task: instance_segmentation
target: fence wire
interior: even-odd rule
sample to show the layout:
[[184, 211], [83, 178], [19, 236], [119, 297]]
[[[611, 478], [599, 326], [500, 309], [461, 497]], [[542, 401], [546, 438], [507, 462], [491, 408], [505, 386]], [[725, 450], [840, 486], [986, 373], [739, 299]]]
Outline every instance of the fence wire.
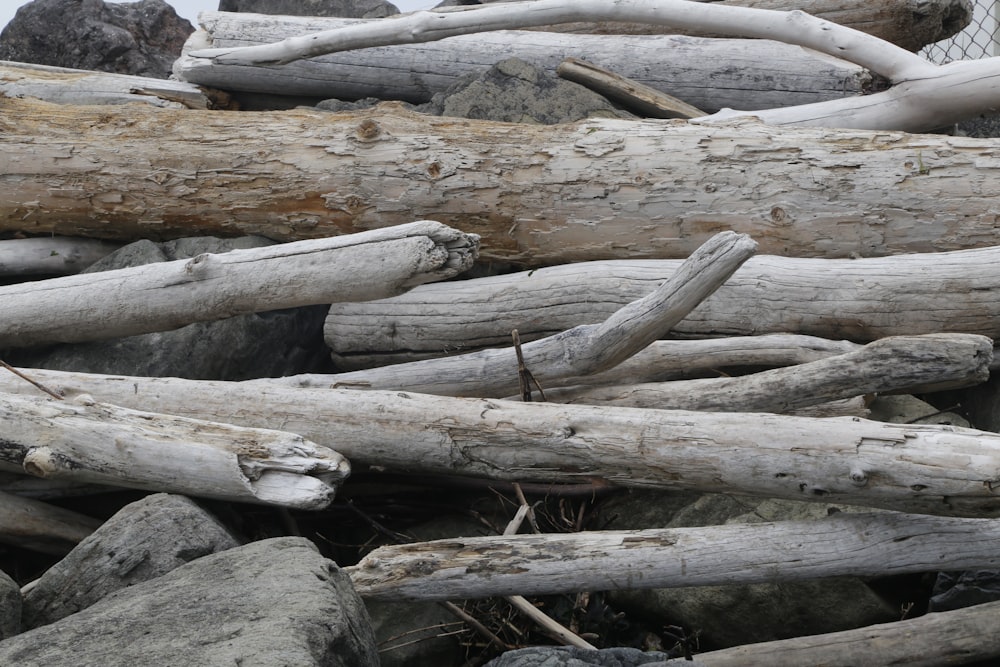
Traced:
[[958, 60], [976, 59], [1000, 55], [1000, 46], [997, 41], [1000, 36], [1000, 25], [997, 20], [1000, 15], [1000, 0], [973, 0], [973, 20], [963, 31], [950, 38], [924, 47], [920, 53], [926, 59], [939, 65]]

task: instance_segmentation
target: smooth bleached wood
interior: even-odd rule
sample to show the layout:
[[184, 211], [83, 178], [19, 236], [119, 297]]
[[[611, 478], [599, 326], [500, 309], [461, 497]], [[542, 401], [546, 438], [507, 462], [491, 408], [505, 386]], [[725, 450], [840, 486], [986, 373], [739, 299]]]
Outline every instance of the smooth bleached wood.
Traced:
[[0, 323], [0, 347], [22, 346], [85, 341], [173, 329], [194, 322], [220, 319], [240, 314], [348, 300], [365, 300], [397, 294], [424, 282], [450, 277], [472, 267], [479, 239], [429, 220], [406, 225], [328, 239], [321, 239], [214, 254], [206, 253], [193, 258], [0, 287], [0, 300], [4, 305], [4, 315]]
[[[788, 413], [796, 409], [866, 394], [887, 393], [924, 393], [979, 384], [989, 379], [993, 353], [993, 341], [987, 337], [962, 334], [930, 334], [923, 336], [890, 337], [873, 342], [857, 351], [805, 364], [741, 376], [599, 387], [573, 387], [546, 391], [546, 399], [555, 402], [674, 409]], [[545, 378], [535, 375], [544, 388]]]
[[72, 480], [246, 502], [264, 503], [304, 509], [319, 509], [331, 503], [337, 487], [349, 475], [350, 465], [341, 454], [289, 432], [234, 426], [229, 424], [144, 412], [98, 403], [83, 395], [73, 402], [0, 394], [0, 465], [9, 470], [19, 470], [39, 477]]
[[40, 237], [36, 238], [0, 240], [0, 276], [64, 275], [77, 273], [114, 251], [121, 244], [86, 238], [52, 237]]
[[723, 40], [674, 36], [622, 36], [570, 35], [524, 31], [506, 31], [454, 37], [444, 42], [371, 48], [334, 54], [278, 66], [232, 65], [186, 55], [205, 47], [240, 47], [252, 44], [265, 44], [305, 34], [371, 22], [334, 18], [267, 16], [242, 13], [202, 12], [199, 19], [204, 29], [191, 35], [174, 67], [175, 74], [184, 81], [238, 91], [342, 99], [374, 97], [420, 103], [447, 89], [465, 75], [481, 73], [503, 59], [517, 57], [553, 73], [565, 58], [579, 56], [653, 88], [673, 95], [709, 112], [726, 107], [756, 109], [829, 100], [872, 91], [874, 76], [858, 65], [805, 52], [801, 48], [771, 41], [730, 39]]
[[[41, 501], [0, 491], [0, 543], [49, 554], [65, 554], [100, 526], [100, 520], [66, 509], [47, 504]], [[0, 447], [7, 448], [7, 442], [0, 438]]]
[[[297, 433], [348, 457], [352, 464], [414, 474], [449, 474], [553, 483], [603, 478], [616, 485], [719, 492], [852, 504], [920, 513], [985, 517], [1000, 516], [1000, 434], [947, 426], [885, 424], [856, 418], [817, 419], [752, 413], [710, 413], [442, 397], [396, 391], [291, 388], [257, 381], [238, 383], [93, 375], [31, 369], [30, 376], [67, 396], [88, 393], [102, 401], [166, 413]], [[37, 390], [22, 381], [13, 382], [0, 376], [0, 389], [20, 393]]]
[[[795, 333], [834, 339], [869, 341], [888, 336], [948, 332], [977, 334], [1000, 339], [1000, 246], [961, 251], [847, 260], [810, 259], [758, 255], [746, 262], [732, 278], [674, 328], [676, 335], [731, 336], [776, 333]], [[449, 284], [425, 285], [397, 298], [361, 304], [335, 304], [327, 317], [325, 340], [339, 360], [350, 367], [408, 361], [421, 357], [507, 344], [510, 330], [516, 328], [524, 342], [583, 324], [600, 322], [622, 305], [651, 292], [676, 269], [678, 261], [624, 261], [578, 263]]]
[[338, 115], [306, 110], [266, 113], [179, 111], [129, 105], [105, 108], [60, 106], [25, 100], [0, 99], [0, 230], [120, 238], [174, 238], [179, 236], [258, 234], [281, 240], [322, 237], [405, 223], [424, 216], [483, 237], [481, 258], [535, 266], [600, 259], [685, 257], [722, 228], [751, 235], [765, 254], [838, 257], [952, 250], [996, 244], [994, 207], [1000, 198], [1000, 150], [994, 140], [884, 132], [782, 129], [746, 121], [730, 126], [697, 126], [679, 121], [588, 120], [573, 124], [544, 127], [420, 116], [394, 108]]
[[1000, 556], [993, 547], [1000, 536], [1000, 521], [993, 519], [962, 519], [891, 513], [841, 513], [820, 520], [752, 523], [702, 527], [456, 538], [375, 548], [354, 567], [347, 568], [358, 594], [367, 599], [396, 600], [462, 599], [508, 595], [548, 595], [574, 592], [784, 582], [836, 576], [877, 577], [943, 569], [988, 569], [1000, 566]]

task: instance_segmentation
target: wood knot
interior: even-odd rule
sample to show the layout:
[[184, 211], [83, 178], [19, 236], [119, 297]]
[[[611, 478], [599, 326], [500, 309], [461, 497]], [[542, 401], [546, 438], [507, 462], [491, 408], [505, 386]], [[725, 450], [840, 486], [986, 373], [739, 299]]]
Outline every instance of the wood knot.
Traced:
[[357, 126], [356, 134], [359, 139], [365, 141], [371, 141], [376, 139], [381, 133], [381, 127], [377, 122], [371, 119], [365, 119]]

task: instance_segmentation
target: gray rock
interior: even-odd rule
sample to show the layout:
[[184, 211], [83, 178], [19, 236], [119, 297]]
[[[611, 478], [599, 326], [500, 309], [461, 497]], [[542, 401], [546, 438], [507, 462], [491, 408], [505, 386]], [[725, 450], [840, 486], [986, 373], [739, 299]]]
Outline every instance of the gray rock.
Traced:
[[315, 108], [324, 111], [335, 112], [354, 111], [372, 108], [383, 101], [373, 97], [369, 97], [354, 101], [346, 101], [333, 98], [324, 100], [316, 104]]
[[[612, 603], [632, 615], [658, 619], [667, 618], [690, 634], [697, 633], [701, 650], [712, 650], [745, 644], [849, 629], [898, 619], [898, 612], [859, 579], [841, 577], [810, 581], [766, 584], [618, 591], [608, 594]], [[752, 522], [820, 518], [838, 509], [823, 504], [776, 500], [759, 500], [714, 494], [708, 494], [679, 510], [671, 506], [666, 520], [652, 520], [654, 525], [639, 526], [628, 520], [633, 514], [625, 503], [615, 507], [623, 520], [612, 524], [608, 528], [674, 527], [714, 525], [737, 522]], [[634, 512], [648, 512], [650, 499], [640, 496]]]
[[511, 58], [498, 63], [484, 73], [464, 76], [442, 93], [435, 94], [430, 103], [417, 107], [422, 112], [438, 115], [505, 122], [552, 124], [575, 121], [588, 117], [605, 117], [632, 118], [630, 114], [615, 108], [608, 100], [584, 87], [548, 74], [538, 67], [516, 58]]
[[21, 628], [22, 598], [19, 586], [6, 572], [0, 571], [0, 641], [18, 634]]
[[276, 538], [253, 543], [197, 559], [158, 578], [120, 590], [72, 616], [0, 642], [0, 664], [24, 667], [63, 665], [99, 665], [103, 667], [218, 665], [240, 665], [244, 667], [303, 667], [313, 665], [336, 667], [378, 667], [378, 659], [366, 611], [345, 573], [324, 557], [304, 538]]
[[133, 3], [106, 3], [101, 0], [35, 0], [20, 8], [0, 36], [0, 59], [159, 78], [169, 78], [174, 60], [180, 55], [182, 45], [195, 29], [188, 21], [178, 16], [172, 7], [162, 0], [143, 0]]
[[[14, 365], [78, 372], [236, 381], [264, 377], [275, 377], [328, 370], [329, 352], [323, 341], [323, 326], [328, 306], [314, 306], [244, 315], [216, 321], [196, 323], [175, 330], [89, 343], [60, 345], [37, 349], [20, 349], [6, 352], [5, 360]], [[193, 257], [203, 253], [217, 253], [273, 244], [260, 236], [225, 239], [198, 237], [159, 243], [140, 241], [125, 246], [88, 268], [87, 273]]]
[[356, 18], [379, 18], [400, 13], [396, 6], [384, 0], [220, 0], [218, 11], [237, 12], [245, 12], [278, 15], [313, 16]]
[[1000, 600], [1000, 572], [993, 570], [972, 570], [960, 572], [942, 572], [938, 574], [929, 603], [928, 611], [933, 612], [952, 610]]
[[114, 591], [159, 577], [188, 562], [206, 555], [233, 548], [240, 544], [214, 518], [186, 497], [159, 493], [148, 496], [121, 509], [64, 558], [45, 573], [25, 596], [23, 617], [25, 629], [30, 629], [54, 622], [88, 607]]
[[435, 603], [366, 601], [366, 607], [369, 614], [379, 651], [381, 667], [409, 667], [415, 665], [457, 665], [462, 663], [462, 651], [455, 637], [445, 635], [450, 631], [461, 629], [462, 622], [440, 605]]
[[632, 648], [608, 648], [594, 651], [572, 647], [531, 647], [506, 652], [488, 663], [484, 667], [586, 667], [590, 666], [611, 667], [636, 667], [640, 665], [647, 665], [651, 667], [682, 665], [689, 667], [698, 667], [699, 662], [674, 659], [668, 654], [660, 652], [645, 652]]

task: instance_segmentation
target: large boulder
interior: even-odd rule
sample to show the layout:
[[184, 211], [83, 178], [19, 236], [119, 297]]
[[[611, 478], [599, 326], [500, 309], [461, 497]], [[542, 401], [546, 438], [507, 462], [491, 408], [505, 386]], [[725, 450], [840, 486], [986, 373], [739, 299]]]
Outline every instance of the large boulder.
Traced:
[[22, 599], [20, 588], [14, 580], [4, 572], [0, 570], [0, 641], [20, 633], [22, 606]]
[[190, 22], [178, 16], [172, 7], [163, 0], [142, 0], [132, 3], [106, 3], [101, 0], [35, 0], [20, 8], [0, 36], [0, 60], [7, 60], [159, 78], [168, 78], [184, 43], [194, 29]]
[[384, 0], [220, 0], [218, 7], [219, 11], [234, 12], [245, 12], [276, 15], [315, 16], [354, 18], [379, 18], [400, 13], [398, 7]]
[[378, 658], [367, 614], [347, 575], [303, 538], [273, 538], [199, 558], [160, 577], [118, 591], [74, 615], [0, 642], [0, 664], [24, 667], [63, 665], [99, 665], [103, 667], [134, 667], [138, 665], [240, 665], [247, 667], [327, 666], [332, 667], [379, 667]]

